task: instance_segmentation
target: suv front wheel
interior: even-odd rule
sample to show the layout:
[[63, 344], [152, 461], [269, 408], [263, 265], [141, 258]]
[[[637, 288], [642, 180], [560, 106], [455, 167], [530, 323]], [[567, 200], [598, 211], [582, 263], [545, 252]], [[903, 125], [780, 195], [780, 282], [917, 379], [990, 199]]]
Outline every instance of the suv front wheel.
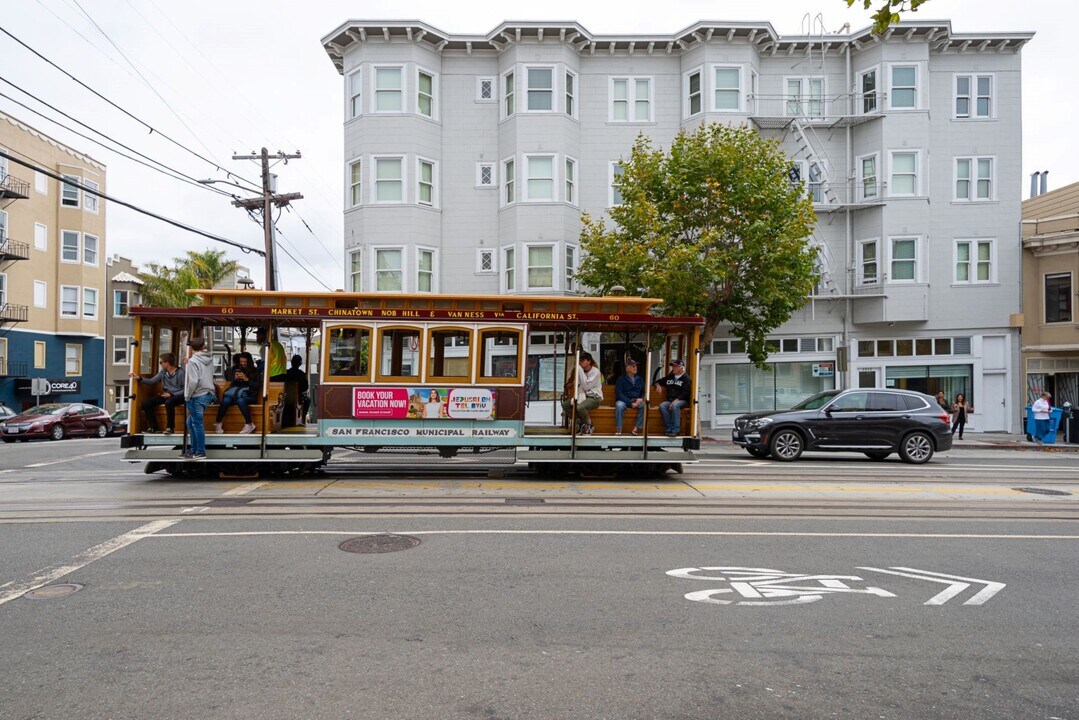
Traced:
[[779, 461], [790, 462], [798, 459], [801, 455], [804, 449], [804, 441], [801, 435], [797, 431], [790, 429], [782, 429], [775, 433], [772, 438], [770, 444], [771, 456]]
[[927, 434], [923, 432], [914, 432], [904, 438], [901, 443], [899, 449], [899, 455], [904, 462], [915, 464], [923, 464], [929, 461], [932, 457], [934, 453], [934, 447], [932, 438]]

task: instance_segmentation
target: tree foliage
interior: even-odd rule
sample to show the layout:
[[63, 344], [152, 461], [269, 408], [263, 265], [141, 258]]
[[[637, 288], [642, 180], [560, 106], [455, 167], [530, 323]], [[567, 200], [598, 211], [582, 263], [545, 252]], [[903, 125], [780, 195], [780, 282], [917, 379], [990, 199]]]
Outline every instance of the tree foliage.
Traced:
[[701, 315], [706, 319], [703, 343], [709, 343], [719, 323], [729, 323], [733, 334], [744, 339], [750, 359], [762, 365], [767, 357], [766, 336], [804, 305], [813, 288], [816, 272], [816, 253], [807, 243], [816, 219], [803, 185], [789, 182], [790, 159], [776, 142], [747, 127], [712, 124], [688, 133], [680, 131], [667, 152], [654, 148], [648, 139], [640, 135], [614, 184], [624, 201], [608, 211], [615, 227], [609, 229], [601, 218], [582, 217], [580, 280], [584, 285], [603, 293], [620, 284], [630, 292], [663, 299], [662, 312], [668, 315]]
[[868, 10], [872, 8], [875, 2], [881, 2], [872, 16], [874, 22], [873, 32], [883, 34], [890, 25], [900, 22], [902, 13], [915, 12], [928, 0], [845, 0], [849, 8], [860, 2], [864, 9]]
[[214, 250], [188, 251], [185, 257], [174, 258], [172, 264], [150, 263], [142, 274], [144, 283], [141, 289], [143, 303], [149, 306], [162, 307], [187, 307], [199, 303], [199, 297], [186, 294], [188, 289], [209, 289], [239, 269], [239, 264], [236, 260], [226, 259], [226, 251]]

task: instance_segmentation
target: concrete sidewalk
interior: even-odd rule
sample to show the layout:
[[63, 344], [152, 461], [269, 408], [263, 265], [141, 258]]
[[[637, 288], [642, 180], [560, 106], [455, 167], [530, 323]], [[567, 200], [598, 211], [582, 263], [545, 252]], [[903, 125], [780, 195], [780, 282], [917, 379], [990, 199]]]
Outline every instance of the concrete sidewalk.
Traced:
[[[1058, 433], [1056, 444], [1039, 445], [1027, 440], [1024, 434], [966, 432], [963, 440], [953, 439], [953, 450], [976, 449], [1021, 450], [1040, 452], [1056, 452], [1079, 453], [1079, 444], [1063, 444], [1063, 433]], [[710, 447], [736, 446], [730, 441], [730, 428], [716, 428], [702, 431], [702, 444], [706, 443]]]

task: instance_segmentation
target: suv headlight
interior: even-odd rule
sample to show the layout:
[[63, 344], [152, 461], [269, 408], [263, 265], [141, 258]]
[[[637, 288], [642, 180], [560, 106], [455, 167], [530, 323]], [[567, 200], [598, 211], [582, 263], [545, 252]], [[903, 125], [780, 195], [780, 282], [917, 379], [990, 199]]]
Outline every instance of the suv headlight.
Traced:
[[768, 417], [750, 420], [747, 424], [746, 429], [750, 430], [755, 429], [759, 429], [773, 422], [775, 419]]

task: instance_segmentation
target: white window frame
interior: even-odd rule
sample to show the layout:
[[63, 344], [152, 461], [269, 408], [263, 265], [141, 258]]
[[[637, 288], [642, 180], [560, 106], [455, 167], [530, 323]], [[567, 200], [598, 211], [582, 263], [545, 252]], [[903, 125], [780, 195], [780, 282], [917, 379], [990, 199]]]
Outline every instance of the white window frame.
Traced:
[[[560, 91], [558, 80], [556, 65], [540, 64], [528, 64], [523, 66], [524, 74], [526, 83], [525, 90], [525, 106], [523, 110], [518, 111], [531, 114], [546, 114], [558, 112], [558, 104], [555, 100]], [[540, 88], [533, 90], [529, 84], [530, 79], [529, 75], [531, 70], [548, 70], [551, 74], [551, 86], [549, 89], [545, 88]], [[530, 108], [530, 97], [532, 92], [549, 92], [551, 105], [550, 109], [544, 109], [534, 110]]]
[[[439, 119], [439, 74], [423, 66], [417, 66], [415, 72], [415, 91], [414, 95], [415, 103], [415, 110], [417, 115], [437, 122]], [[428, 75], [431, 79], [431, 92], [430, 96], [431, 104], [431, 113], [428, 115], [420, 111], [420, 101], [421, 97], [420, 82], [420, 74]]]
[[[688, 119], [704, 113], [707, 106], [703, 100], [707, 92], [707, 80], [704, 66], [701, 65], [683, 72], [682, 88], [683, 119]], [[692, 112], [692, 97], [690, 94], [690, 78], [695, 74], [700, 74], [700, 86], [699, 90], [700, 98], [700, 109], [696, 112]]]
[[363, 113], [362, 103], [363, 99], [362, 84], [363, 78], [363, 72], [362, 68], [357, 68], [347, 74], [345, 84], [346, 106], [346, 120], [354, 119], [361, 116]]
[[[499, 186], [498, 181], [498, 175], [495, 162], [477, 162], [476, 167], [475, 187], [483, 189], [497, 188]], [[483, 168], [489, 168], [489, 182], [483, 183]]]
[[[558, 243], [539, 242], [541, 243], [523, 243], [524, 253], [524, 278], [526, 291], [542, 290], [547, 291], [557, 289], [559, 272]], [[550, 285], [531, 285], [531, 271], [533, 267], [530, 263], [530, 257], [532, 249], [542, 249], [547, 247], [551, 252], [551, 280]], [[545, 268], [548, 266], [534, 266], [538, 268]]]
[[[81, 235], [78, 231], [61, 229], [60, 234], [60, 262], [68, 264], [81, 264], [82, 256], [82, 246]], [[75, 240], [75, 259], [67, 259], [64, 257], [65, 247], [64, 240], [67, 235], [74, 236]]]
[[[912, 111], [921, 109], [921, 94], [922, 76], [923, 74], [920, 63], [914, 62], [897, 62], [887, 64], [888, 98], [888, 109], [895, 111]], [[908, 67], [914, 68], [915, 74], [914, 87], [914, 102], [913, 106], [895, 106], [895, 89], [896, 87], [893, 83], [893, 70], [896, 68], [906, 68]], [[903, 89], [908, 89], [909, 86], [897, 86]]]
[[[920, 149], [907, 149], [892, 149], [888, 151], [888, 183], [889, 197], [895, 198], [916, 197], [922, 197], [922, 153]], [[913, 154], [915, 158], [914, 183], [914, 193], [896, 193], [896, 184], [894, 181], [894, 157], [898, 154]]]
[[[371, 156], [372, 174], [371, 182], [373, 191], [372, 204], [383, 205], [399, 205], [407, 203], [407, 184], [406, 159], [405, 155], [399, 154], [394, 155], [375, 155]], [[401, 170], [401, 176], [399, 180], [387, 180], [381, 181], [386, 183], [393, 182], [399, 182], [401, 190], [401, 195], [399, 200], [380, 200], [378, 197], [378, 169], [379, 161], [394, 160], [399, 162]]]
[[48, 194], [48, 176], [36, 170], [34, 172], [35, 176], [34, 187], [36, 193], [47, 196]]
[[[655, 80], [654, 76], [645, 76], [617, 75], [608, 77], [608, 122], [622, 124], [654, 123], [654, 112]], [[626, 82], [626, 98], [618, 101], [615, 96], [615, 87], [618, 82]], [[615, 109], [615, 102], [624, 102], [626, 106], [626, 119], [616, 119]], [[639, 119], [635, 116], [638, 102], [647, 103], [648, 112], [646, 119]], [[648, 86], [647, 98], [637, 98], [637, 82], [646, 82]]]
[[[360, 207], [363, 203], [363, 192], [364, 184], [362, 180], [362, 173], [364, 169], [364, 161], [362, 155], [347, 161], [345, 170], [346, 174], [345, 180], [346, 194], [346, 208]], [[353, 170], [358, 164], [360, 172], [359, 180], [357, 180]]]
[[517, 101], [517, 97], [516, 66], [501, 74], [499, 86], [499, 96], [498, 100], [500, 107], [500, 116], [504, 119], [508, 118], [514, 115], [518, 112]]
[[[723, 113], [745, 113], [745, 66], [740, 64], [724, 63], [710, 65], [709, 80], [710, 90], [708, 94], [710, 101], [709, 106], [710, 112]], [[719, 88], [717, 83], [716, 72], [722, 69], [726, 70], [733, 69], [738, 70], [737, 104], [735, 108], [719, 108], [716, 99], [717, 92], [721, 91], [730, 92], [732, 88]]]
[[[439, 256], [438, 249], [434, 247], [421, 245], [415, 245], [415, 260], [414, 264], [415, 272], [415, 281], [414, 292], [419, 293], [439, 293]], [[431, 270], [429, 271], [431, 276], [431, 290], [426, 290], [421, 289], [420, 278], [421, 271], [420, 262], [421, 255], [426, 252], [431, 254]]]
[[[883, 101], [880, 82], [881, 74], [879, 65], [875, 65], [856, 72], [856, 94], [857, 112], [861, 115], [869, 115], [881, 112]], [[863, 78], [871, 74], [875, 74], [874, 88], [872, 92], [873, 102], [873, 108], [866, 111], [865, 104], [867, 94], [863, 87]]]
[[[881, 169], [880, 154], [875, 152], [856, 157], [858, 179], [856, 190], [858, 199], [863, 201], [865, 200], [880, 199], [883, 195], [883, 188], [880, 173]], [[874, 163], [875, 174], [872, 178], [873, 182], [873, 194], [866, 194], [866, 184], [867, 178], [864, 173], [864, 160], [873, 159]]]
[[[558, 188], [557, 155], [548, 153], [524, 154], [526, 174], [525, 179], [525, 201], [543, 203], [556, 202], [558, 197]], [[532, 166], [535, 159], [550, 160], [551, 177], [532, 177]], [[532, 180], [541, 181], [549, 181], [551, 190], [549, 197], [532, 197]]]
[[[996, 118], [996, 77], [995, 73], [975, 72], [954, 73], [952, 88], [953, 93], [952, 102], [952, 118], [958, 120], [988, 120]], [[979, 95], [978, 82], [979, 78], [988, 78], [990, 83], [990, 91], [988, 96]], [[978, 100], [983, 97], [988, 97], [989, 113], [984, 115], [978, 113]], [[958, 84], [961, 78], [966, 78], [969, 82], [969, 90], [967, 95], [960, 96]], [[959, 98], [965, 96], [968, 102], [968, 110], [965, 115], [959, 113], [957, 106]]]
[[[61, 318], [72, 318], [76, 319], [80, 317], [81, 313], [81, 286], [59, 285], [59, 302], [58, 313]], [[65, 303], [64, 294], [65, 290], [70, 290], [74, 291], [74, 312], [66, 312], [64, 308]]]
[[[439, 208], [439, 166], [438, 162], [430, 158], [417, 156], [415, 168], [416, 174], [416, 204], [426, 207]], [[430, 203], [422, 200], [421, 186], [424, 184], [422, 178], [422, 164], [429, 164], [431, 167], [431, 198]]]
[[3, 243], [10, 239], [10, 235], [8, 231], [9, 223], [9, 217], [6, 210], [0, 210], [0, 243]]
[[[407, 248], [402, 245], [375, 245], [370, 247], [370, 289], [375, 292], [409, 292]], [[401, 279], [401, 290], [381, 290], [378, 286], [378, 255], [380, 251], [400, 251], [401, 261], [399, 269], [381, 271], [385, 272], [399, 272]]]
[[6, 305], [8, 292], [7, 274], [0, 272], [0, 308]]
[[44, 224], [35, 222], [34, 246], [36, 250], [47, 251], [48, 249], [48, 226]]
[[[100, 237], [87, 233], [83, 233], [81, 245], [82, 249], [82, 260], [83, 264], [93, 267], [98, 267], [100, 260]], [[93, 262], [87, 261], [88, 246], [87, 239], [93, 240]]]
[[568, 117], [576, 119], [578, 116], [579, 74], [573, 70], [567, 67], [563, 76], [563, 111]]
[[47, 281], [35, 280], [33, 282], [33, 302], [35, 308], [47, 308], [48, 285]]
[[[364, 266], [363, 257], [364, 251], [361, 247], [348, 251], [347, 256], [348, 266], [347, 275], [349, 292], [362, 292], [363, 284], [363, 272]], [[356, 268], [356, 261], [359, 260], [359, 269]]]
[[[114, 290], [112, 296], [111, 309], [111, 316], [114, 318], [125, 318], [129, 316], [130, 309], [132, 305], [132, 292], [127, 290]], [[117, 313], [117, 298], [122, 295], [125, 297], [125, 304], [128, 309], [128, 313]]]
[[[502, 160], [500, 164], [500, 173], [501, 177], [500, 190], [500, 206], [507, 206], [515, 204], [518, 200], [516, 177], [517, 161], [516, 156], [511, 156]], [[513, 166], [508, 168], [507, 165]]]
[[[97, 320], [99, 314], [100, 300], [100, 293], [97, 288], [87, 287], [83, 287], [82, 292], [80, 309], [82, 317], [85, 319]], [[92, 309], [92, 313], [86, 312], [86, 305], [90, 302], [89, 297], [93, 297]]]
[[[623, 165], [622, 160], [608, 161], [608, 208], [620, 206], [623, 202], [615, 203], [615, 194], [616, 190], [613, 185], [613, 182], [616, 175], [615, 168]], [[621, 199], [624, 203], [624, 198]]]
[[[992, 202], [996, 200], [995, 194], [996, 186], [995, 180], [996, 156], [961, 156], [953, 158], [953, 180], [952, 184], [953, 194], [952, 202], [963, 203], [977, 203]], [[959, 167], [962, 162], [969, 162], [969, 176], [965, 179], [968, 184], [968, 193], [966, 197], [961, 197], [958, 190], [959, 174]], [[989, 178], [983, 178], [980, 173], [980, 161], [989, 161]], [[979, 190], [981, 182], [988, 182], [988, 197], [979, 197]]]
[[[60, 181], [60, 203], [61, 207], [73, 209], [79, 209], [81, 206], [81, 176], [73, 175], [64, 172], [60, 176], [66, 180], [74, 180], [76, 184], [72, 185], [68, 182], [64, 181]], [[65, 187], [72, 187], [76, 193], [73, 201], [69, 201], [65, 196]]]
[[[806, 75], [802, 76], [784, 76], [782, 88], [784, 116], [812, 119], [820, 119], [826, 116], [828, 111], [826, 106], [827, 94], [827, 78], [823, 75]], [[800, 84], [797, 100], [788, 94], [788, 86], [791, 81], [796, 81]], [[821, 92], [819, 97], [814, 97], [810, 90], [810, 85], [817, 80], [821, 83]], [[790, 102], [796, 102], [799, 112], [795, 113], [790, 112]], [[813, 102], [820, 103], [819, 112], [811, 112]]]
[[575, 206], [579, 205], [578, 195], [579, 179], [578, 169], [579, 165], [577, 160], [569, 156], [564, 156], [564, 172], [563, 177], [564, 181], [563, 185], [564, 201], [568, 204]]
[[44, 341], [34, 341], [33, 346], [33, 369], [45, 369], [47, 365], [47, 343]]
[[[956, 238], [953, 243], [953, 284], [960, 285], [988, 285], [997, 283], [996, 238]], [[981, 262], [978, 258], [977, 249], [982, 244], [989, 244], [989, 271], [987, 279], [981, 280], [977, 278], [977, 271]], [[966, 261], [968, 280], [960, 280], [958, 276], [959, 262], [959, 246], [963, 244], [969, 244], [968, 257]]]
[[[857, 246], [856, 264], [857, 270], [857, 284], [861, 286], [876, 286], [881, 284], [883, 280], [882, 275], [883, 266], [881, 254], [881, 248], [880, 237], [858, 241]], [[863, 251], [864, 246], [873, 246], [875, 250], [874, 262], [876, 266], [876, 273], [875, 277], [871, 279], [867, 279], [865, 271], [865, 261]]]
[[[77, 377], [82, 375], [83, 360], [82, 345], [74, 343], [66, 343], [64, 356], [65, 374], [66, 377]], [[73, 359], [76, 364], [76, 370], [72, 371], [69, 364]], [[75, 350], [74, 357], [69, 357], [71, 348]]]
[[[123, 366], [130, 365], [131, 359], [131, 344], [133, 341], [133, 336], [113, 335], [112, 358], [112, 365], [117, 366]], [[118, 353], [123, 353], [122, 360], [117, 359]]]
[[563, 273], [564, 291], [568, 293], [574, 292], [577, 287], [577, 275], [579, 271], [579, 248], [575, 245], [566, 244], [564, 248]]
[[[887, 282], [894, 284], [914, 284], [920, 282], [922, 253], [921, 240], [920, 236], [914, 235], [897, 235], [888, 237], [887, 246]], [[913, 278], [897, 280], [894, 276], [893, 267], [893, 262], [910, 262], [906, 259], [897, 260], [893, 256], [894, 244], [900, 241], [913, 241], [915, 252], [913, 260], [914, 266]]]
[[516, 292], [520, 285], [518, 275], [518, 269], [517, 247], [514, 243], [513, 245], [505, 246], [501, 249], [501, 263], [500, 284], [503, 292]]
[[[372, 69], [373, 91], [373, 101], [370, 112], [374, 114], [402, 114], [409, 111], [405, 100], [408, 96], [407, 77], [404, 66], [400, 64], [373, 65]], [[379, 70], [398, 70], [401, 83], [400, 89], [386, 89], [380, 90], [378, 84]], [[398, 93], [400, 100], [400, 105], [399, 109], [383, 110], [379, 109], [379, 93]]]
[[[498, 78], [493, 76], [482, 76], [477, 78], [476, 89], [476, 95], [475, 102], [486, 104], [499, 103], [499, 85]], [[489, 82], [491, 89], [491, 98], [482, 98], [482, 87], [484, 82]]]
[[[477, 248], [476, 261], [476, 268], [475, 273], [479, 275], [490, 275], [498, 273], [498, 254], [495, 248]], [[486, 255], [490, 257], [489, 269], [484, 269], [483, 257]]]
[[[84, 211], [94, 214], [99, 214], [99, 199], [96, 195], [83, 191], [83, 201]], [[83, 186], [94, 191], [99, 191], [99, 183], [84, 178], [82, 181]]]

